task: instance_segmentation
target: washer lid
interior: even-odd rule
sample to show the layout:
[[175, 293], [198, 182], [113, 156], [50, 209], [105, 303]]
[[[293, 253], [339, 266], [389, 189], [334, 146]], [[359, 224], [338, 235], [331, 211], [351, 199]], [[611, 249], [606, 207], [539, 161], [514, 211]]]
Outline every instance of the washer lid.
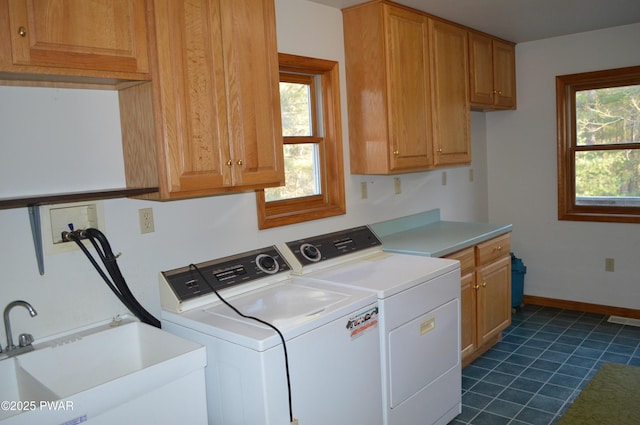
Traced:
[[[244, 315], [256, 317], [275, 326], [282, 332], [286, 332], [292, 328], [303, 324], [318, 317], [333, 306], [349, 297], [349, 295], [328, 290], [298, 285], [279, 285], [235, 297], [229, 302]], [[219, 304], [205, 309], [207, 313], [235, 319], [240, 317], [225, 304]]]
[[[293, 278], [226, 299], [245, 315], [250, 315], [273, 324], [281, 331], [287, 341], [334, 321], [342, 319], [345, 323], [339, 327], [344, 330], [345, 337], [349, 338], [355, 335], [353, 325], [354, 321], [361, 321], [361, 316], [366, 315], [368, 310], [373, 310], [377, 318], [377, 301], [374, 293], [300, 278]], [[180, 313], [163, 310], [162, 315], [163, 320], [218, 338], [259, 351], [264, 351], [282, 343], [275, 330], [263, 324], [240, 316], [229, 307], [219, 301], [202, 307]]]

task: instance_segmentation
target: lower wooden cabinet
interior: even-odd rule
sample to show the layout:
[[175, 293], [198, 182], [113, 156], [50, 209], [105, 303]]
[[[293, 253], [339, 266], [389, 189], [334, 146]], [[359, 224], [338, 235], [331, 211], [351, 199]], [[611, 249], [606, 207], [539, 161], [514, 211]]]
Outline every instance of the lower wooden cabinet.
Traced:
[[477, 308], [477, 326], [478, 346], [482, 346], [492, 341], [495, 337], [499, 337], [501, 332], [511, 324], [511, 261], [510, 257], [504, 257], [489, 264], [478, 267], [476, 272]]
[[502, 331], [511, 324], [511, 277], [510, 234], [505, 234], [490, 240], [454, 253], [445, 258], [461, 261], [461, 352], [463, 366], [469, 363], [499, 341]]

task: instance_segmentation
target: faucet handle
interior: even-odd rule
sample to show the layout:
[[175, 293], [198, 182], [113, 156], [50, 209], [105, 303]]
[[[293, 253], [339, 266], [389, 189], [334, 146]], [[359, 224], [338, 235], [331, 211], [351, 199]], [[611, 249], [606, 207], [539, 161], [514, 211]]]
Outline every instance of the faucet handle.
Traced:
[[34, 339], [32, 335], [27, 333], [23, 333], [21, 334], [20, 334], [18, 339], [19, 341], [19, 347], [23, 347], [30, 346], [34, 341]]

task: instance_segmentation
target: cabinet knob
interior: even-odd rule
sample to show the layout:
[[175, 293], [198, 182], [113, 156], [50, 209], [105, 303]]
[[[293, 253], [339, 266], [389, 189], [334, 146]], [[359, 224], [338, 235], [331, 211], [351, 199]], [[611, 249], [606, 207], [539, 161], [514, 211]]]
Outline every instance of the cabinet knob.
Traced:
[[476, 284], [473, 286], [473, 289], [478, 290], [480, 287], [480, 285]]
[[393, 153], [396, 157], [397, 156], [399, 155], [399, 151], [398, 150], [394, 150]]
[[20, 26], [18, 30], [18, 34], [22, 37], [26, 37], [27, 33], [26, 28], [24, 26]]
[[237, 165], [241, 166], [243, 165], [243, 161], [241, 159], [237, 161]]
[[230, 159], [227, 161], [227, 164], [230, 168], [233, 164], [231, 159]]
[[482, 282], [482, 286], [484, 289], [487, 285], [487, 282], [485, 281]]
[[442, 148], [438, 148], [437, 151], [437, 153], [442, 153], [443, 151], [443, 149]]
[[502, 249], [501, 245], [497, 245], [499, 246], [496, 246], [495, 250], [498, 251], [498, 252], [502, 250]]

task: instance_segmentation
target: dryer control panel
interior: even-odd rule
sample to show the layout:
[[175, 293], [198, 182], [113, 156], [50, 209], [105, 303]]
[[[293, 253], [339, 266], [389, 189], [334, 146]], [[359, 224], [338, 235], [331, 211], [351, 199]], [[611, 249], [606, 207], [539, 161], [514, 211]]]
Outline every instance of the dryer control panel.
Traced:
[[[168, 271], [161, 272], [161, 292], [163, 299], [163, 307], [205, 296], [218, 291], [263, 280], [276, 281], [287, 277], [290, 270], [289, 265], [275, 246], [272, 246], [206, 262], [191, 265]], [[175, 300], [165, 300], [172, 295]], [[171, 292], [167, 294], [167, 287]]]
[[298, 262], [303, 266], [309, 265], [323, 261], [330, 260], [373, 248], [382, 246], [382, 242], [368, 226], [362, 226], [331, 233], [289, 242], [285, 243]]

